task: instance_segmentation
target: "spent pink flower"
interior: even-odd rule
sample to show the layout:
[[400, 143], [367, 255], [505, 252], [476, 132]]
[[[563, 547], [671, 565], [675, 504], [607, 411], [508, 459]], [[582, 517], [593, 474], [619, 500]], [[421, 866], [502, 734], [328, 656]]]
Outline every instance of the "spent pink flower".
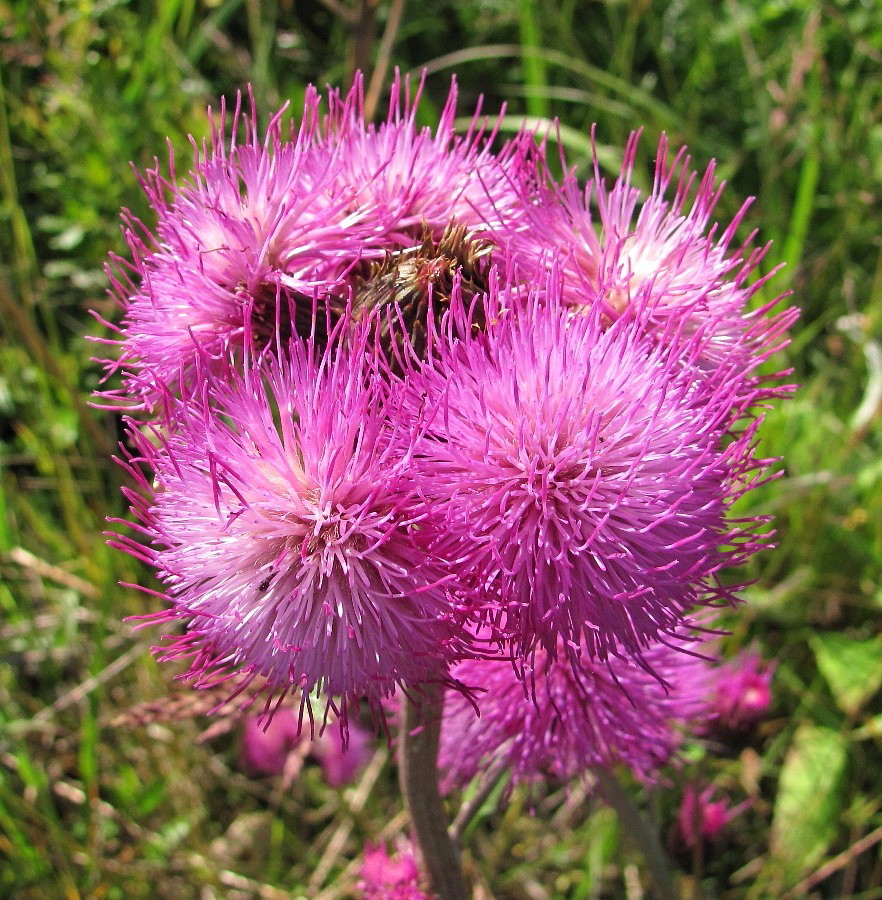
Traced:
[[290, 355], [270, 359], [264, 369], [228, 373], [224, 379], [203, 372], [201, 392], [178, 403], [171, 432], [131, 430], [141, 458], [130, 459], [126, 467], [140, 482], [141, 492], [127, 491], [150, 547], [124, 536], [117, 543], [153, 565], [166, 586], [168, 609], [145, 618], [152, 622], [182, 621], [188, 624], [184, 635], [171, 636], [158, 652], [162, 659], [192, 658], [186, 677], [200, 687], [234, 674], [267, 679], [270, 696], [297, 690], [307, 710], [314, 691], [332, 705], [341, 697], [344, 720], [348, 703], [364, 695], [374, 706], [397, 685], [445, 680], [456, 634], [447, 567], [427, 548], [432, 531], [419, 511], [407, 456], [391, 432], [388, 399], [364, 330], [345, 347], [336, 347], [319, 362], [310, 342], [291, 342]]

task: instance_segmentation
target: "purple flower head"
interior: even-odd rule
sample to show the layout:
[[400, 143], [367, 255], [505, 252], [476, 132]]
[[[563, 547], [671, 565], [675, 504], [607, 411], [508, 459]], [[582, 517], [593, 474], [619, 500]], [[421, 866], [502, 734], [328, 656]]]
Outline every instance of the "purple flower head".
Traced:
[[719, 841], [727, 825], [750, 805], [750, 800], [731, 808], [729, 799], [713, 800], [715, 789], [711, 786], [700, 792], [696, 785], [690, 783], [685, 790], [682, 803], [677, 815], [676, 838], [682, 845], [691, 850], [702, 844]]
[[365, 253], [380, 258], [389, 250], [419, 246], [426, 229], [431, 237], [437, 240], [451, 224], [482, 232], [498, 221], [503, 213], [511, 217], [519, 201], [507, 168], [518, 154], [514, 143], [499, 157], [489, 148], [497, 132], [486, 133], [480, 119], [480, 102], [466, 134], [457, 135], [454, 128], [458, 90], [455, 79], [435, 130], [417, 127], [416, 118], [425, 78], [424, 74], [412, 96], [409, 78], [395, 75], [386, 121], [377, 126], [365, 122], [360, 78], [345, 98], [333, 91], [329, 93], [330, 113], [324, 125], [324, 139], [332, 146], [340, 146], [342, 164], [337, 172], [335, 193], [354, 197], [348, 211], [359, 223], [374, 229]]
[[642, 662], [629, 657], [610, 656], [604, 663], [582, 654], [579, 669], [574, 669], [567, 653], [536, 652], [530, 673], [516, 672], [511, 660], [467, 660], [454, 667], [456, 677], [475, 687], [479, 716], [470, 700], [452, 693], [446, 697], [441, 738], [440, 763], [447, 789], [464, 786], [479, 772], [500, 764], [511, 770], [514, 781], [529, 781], [550, 775], [563, 781], [597, 766], [625, 765], [646, 782], [674, 756], [682, 741], [684, 725], [705, 714], [708, 662], [702, 657], [700, 640], [684, 638], [667, 646], [659, 642], [646, 651]]
[[715, 714], [715, 724], [730, 732], [744, 731], [757, 724], [767, 715], [772, 703], [771, 683], [775, 668], [773, 664], [764, 666], [758, 653], [754, 651], [745, 651], [719, 668], [715, 676], [712, 709]]
[[685, 367], [625, 319], [605, 329], [598, 313], [572, 318], [560, 304], [559, 284], [552, 280], [519, 308], [504, 309], [485, 333], [466, 340], [438, 340], [428, 361], [405, 384], [411, 410], [434, 410], [434, 418], [415, 447], [414, 464], [422, 495], [446, 540], [445, 556], [456, 560], [458, 578], [488, 601], [481, 622], [493, 625], [527, 655], [538, 645], [556, 654], [559, 640], [594, 657], [639, 652], [662, 634], [673, 634], [695, 605], [733, 601], [732, 589], [716, 580], [720, 568], [743, 560], [764, 543], [755, 533], [759, 521], [728, 523], [725, 516], [733, 500], [750, 485], [761, 465], [753, 456], [754, 422], [741, 433], [732, 433], [731, 398], [743, 387], [740, 376], [723, 367], [705, 376]]
[[[158, 221], [153, 231], [128, 215], [126, 235], [133, 261], [114, 259], [110, 268], [112, 288], [125, 313], [117, 331], [122, 354], [107, 367], [124, 371], [124, 389], [104, 393], [116, 405], [153, 410], [164, 389], [190, 388], [197, 359], [220, 369], [252, 339], [262, 346], [295, 334], [308, 338], [314, 326], [323, 338], [326, 308], [333, 319], [343, 313], [351, 296], [369, 308], [400, 293], [396, 280], [416, 256], [421, 258], [415, 278], [425, 299], [428, 284], [449, 279], [458, 266], [468, 266], [483, 290], [483, 261], [492, 247], [492, 231], [504, 217], [509, 224], [523, 219], [511, 171], [531, 163], [517, 140], [498, 156], [489, 148], [496, 132], [486, 134], [477, 114], [464, 136], [455, 135], [456, 87], [454, 83], [436, 130], [417, 128], [415, 120], [423, 82], [411, 97], [409, 80], [395, 76], [387, 121], [376, 127], [364, 121], [361, 76], [346, 97], [329, 90], [327, 116], [319, 116], [320, 96], [310, 87], [298, 126], [286, 134], [282, 125], [285, 107], [275, 115], [261, 138], [252, 99], [250, 118], [242, 113], [239, 96], [228, 136], [226, 108], [222, 101], [220, 120], [201, 149], [192, 138], [195, 157], [191, 172], [178, 179], [172, 158], [168, 178], [154, 168], [141, 180]], [[457, 239], [444, 240], [452, 230]]]
[[327, 728], [313, 743], [312, 753], [320, 763], [326, 783], [333, 788], [340, 788], [353, 782], [372, 756], [371, 735], [354, 720], [348, 722], [348, 734], [336, 727]]
[[306, 97], [299, 128], [286, 139], [281, 123], [285, 107], [273, 117], [262, 139], [257, 131], [253, 103], [250, 122], [242, 115], [240, 97], [232, 119], [231, 138], [226, 138], [226, 109], [222, 102], [219, 126], [213, 127], [210, 145], [199, 148], [193, 140], [195, 159], [191, 173], [179, 180], [172, 159], [170, 180], [156, 170], [146, 173], [142, 183], [158, 219], [154, 235], [138, 221], [130, 220], [126, 235], [134, 260], [130, 265], [118, 259], [111, 282], [125, 312], [120, 329], [123, 354], [118, 364], [127, 372], [126, 387], [130, 399], [151, 407], [157, 399], [158, 384], [174, 388], [179, 378], [190, 381], [197, 358], [222, 365], [231, 350], [240, 350], [251, 332], [259, 343], [269, 342], [280, 330], [283, 341], [293, 332], [309, 335], [314, 296], [320, 298], [336, 286], [360, 251], [364, 235], [346, 216], [347, 199], [335, 197], [329, 187], [340, 161], [333, 148], [318, 149], [318, 95], [311, 89]]
[[273, 776], [282, 774], [289, 755], [300, 741], [301, 731], [297, 716], [289, 707], [283, 707], [276, 711], [269, 723], [257, 716], [247, 716], [244, 720], [239, 764], [242, 769], [252, 774]]
[[558, 186], [548, 175], [538, 188], [528, 179], [524, 197], [531, 228], [525, 229], [516, 222], [506, 242], [508, 255], [516, 260], [524, 275], [534, 278], [553, 263], [561, 267], [565, 278], [564, 301], [575, 310], [599, 305], [610, 321], [626, 314], [638, 317], [646, 330], [666, 342], [691, 339], [699, 331], [704, 335], [697, 362], [709, 369], [734, 356], [747, 373], [781, 345], [781, 334], [798, 316], [795, 309], [768, 316], [781, 297], [757, 310], [748, 310], [750, 300], [771, 276], [750, 280], [769, 247], [750, 249], [750, 240], [735, 246], [735, 236], [751, 201], [747, 201], [721, 233], [711, 217], [724, 185], [716, 180], [713, 162], [698, 180], [683, 149], [671, 161], [666, 136], [660, 139], [652, 191], [646, 198], [631, 182], [639, 135], [633, 132], [626, 148], [621, 174], [610, 190], [602, 177], [595, 153], [595, 176], [584, 189], [571, 174]]
[[[368, 329], [360, 329], [345, 347], [336, 346], [318, 362], [311, 343], [291, 342], [290, 357], [270, 358], [265, 367], [219, 377], [203, 372], [201, 392], [177, 404], [173, 431], [152, 443], [143, 432], [131, 429], [142, 458], [130, 460], [127, 468], [140, 479], [142, 495], [128, 491], [151, 548], [124, 537], [117, 543], [152, 564], [166, 587], [170, 609], [147, 617], [148, 621], [187, 621], [187, 632], [158, 651], [162, 659], [192, 658], [187, 678], [200, 687], [232, 675], [267, 678], [270, 696], [300, 689], [300, 703], [310, 711], [311, 694], [342, 698], [344, 725], [348, 702], [365, 695], [374, 706], [397, 685], [445, 680], [456, 633], [447, 587], [448, 571], [428, 547], [432, 532], [418, 508], [406, 444], [402, 447], [390, 422], [388, 395], [369, 347]], [[151, 485], [141, 470], [142, 465], [156, 474]]]
[[418, 864], [412, 848], [407, 842], [402, 841], [399, 845], [397, 853], [390, 857], [385, 845], [367, 845], [359, 872], [360, 878], [357, 886], [364, 900], [428, 900], [428, 896], [419, 888], [420, 873]]

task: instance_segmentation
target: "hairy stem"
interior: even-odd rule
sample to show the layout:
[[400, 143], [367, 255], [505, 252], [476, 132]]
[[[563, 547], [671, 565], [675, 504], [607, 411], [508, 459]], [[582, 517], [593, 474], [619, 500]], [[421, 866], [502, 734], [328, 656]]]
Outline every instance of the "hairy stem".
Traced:
[[432, 891], [442, 900], [467, 900], [467, 893], [461, 868], [458, 849], [448, 833], [447, 817], [440, 794], [438, 782], [438, 751], [444, 688], [438, 685], [426, 685], [419, 695], [405, 698], [401, 740], [400, 782], [411, 820], [414, 839], [430, 878]]

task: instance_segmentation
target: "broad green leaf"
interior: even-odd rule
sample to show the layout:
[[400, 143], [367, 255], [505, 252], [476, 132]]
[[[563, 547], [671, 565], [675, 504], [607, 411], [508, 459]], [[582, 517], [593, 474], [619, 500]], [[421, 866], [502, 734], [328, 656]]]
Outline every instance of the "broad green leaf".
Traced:
[[854, 715], [882, 687], [882, 642], [879, 638], [855, 639], [841, 634], [832, 633], [813, 637], [812, 644], [820, 671], [829, 686], [838, 706], [847, 714]]
[[831, 729], [805, 724], [797, 730], [783, 764], [774, 810], [771, 839], [771, 854], [782, 866], [785, 877], [789, 880], [795, 879], [818, 863], [836, 834], [842, 805], [841, 786], [847, 758], [847, 743], [842, 735]]

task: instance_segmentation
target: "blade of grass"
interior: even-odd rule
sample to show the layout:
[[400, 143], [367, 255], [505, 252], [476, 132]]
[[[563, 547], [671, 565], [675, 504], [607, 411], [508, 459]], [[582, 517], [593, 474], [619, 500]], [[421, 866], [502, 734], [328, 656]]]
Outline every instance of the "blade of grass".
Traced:
[[805, 245], [816, 201], [821, 165], [821, 149], [823, 133], [823, 119], [820, 115], [820, 88], [816, 77], [810, 80], [810, 92], [815, 113], [811, 139], [802, 163], [793, 210], [782, 252], [786, 267], [780, 279], [782, 288], [788, 288], [795, 277], [800, 262], [805, 252]]
[[530, 48], [523, 48], [518, 44], [493, 44], [452, 52], [435, 58], [412, 73], [416, 74], [424, 68], [429, 74], [476, 61], [538, 55], [551, 64], [569, 71], [606, 90], [620, 96], [632, 104], [632, 108], [647, 112], [659, 127], [672, 130], [679, 120], [674, 111], [670, 107], [656, 99], [649, 91], [609, 74], [602, 69], [558, 51], [543, 49], [537, 51]]
[[542, 52], [541, 30], [538, 18], [535, 0], [522, 0], [519, 4], [519, 31], [522, 50], [524, 84], [529, 89], [526, 98], [527, 113], [532, 117], [545, 119], [551, 116], [549, 100], [547, 94], [548, 82], [546, 61]]

